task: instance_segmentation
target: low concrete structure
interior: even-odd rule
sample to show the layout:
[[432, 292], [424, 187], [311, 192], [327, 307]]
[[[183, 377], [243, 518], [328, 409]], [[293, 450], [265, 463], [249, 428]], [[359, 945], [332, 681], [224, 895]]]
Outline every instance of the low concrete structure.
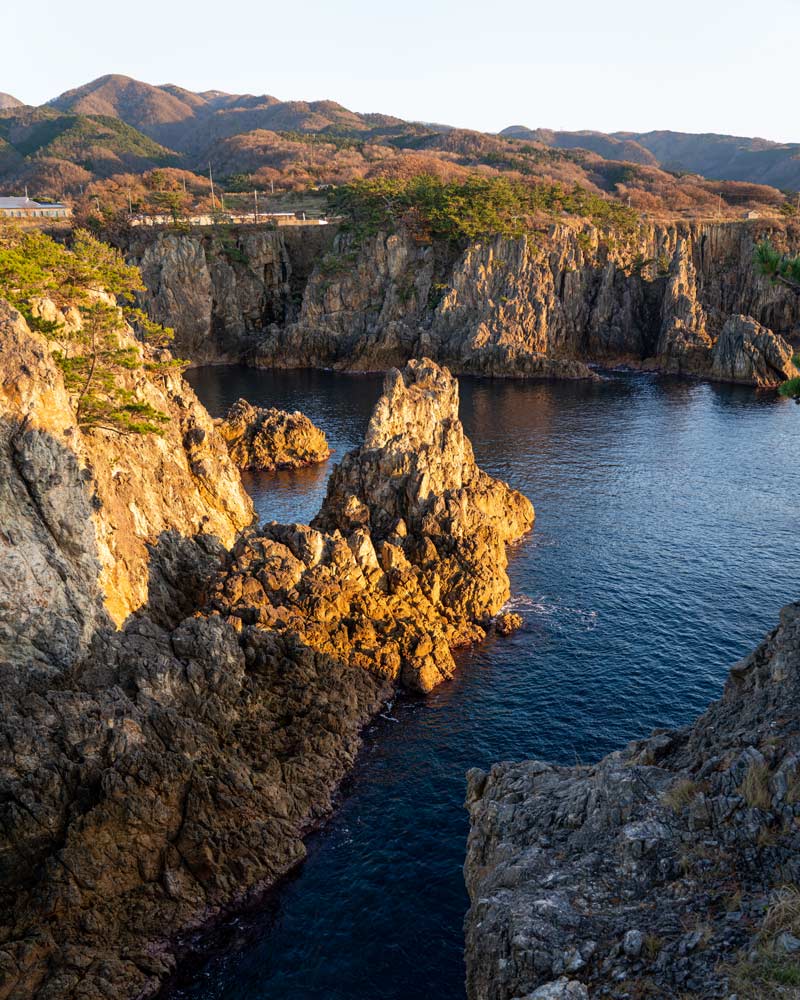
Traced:
[[300, 225], [327, 225], [330, 220], [322, 218], [308, 219], [292, 212], [278, 213], [260, 212], [256, 215], [255, 213], [225, 213], [182, 216], [176, 221], [171, 214], [137, 214], [129, 217], [130, 226], [166, 226], [183, 225], [205, 227], [219, 224], [234, 225], [270, 225], [277, 226]]

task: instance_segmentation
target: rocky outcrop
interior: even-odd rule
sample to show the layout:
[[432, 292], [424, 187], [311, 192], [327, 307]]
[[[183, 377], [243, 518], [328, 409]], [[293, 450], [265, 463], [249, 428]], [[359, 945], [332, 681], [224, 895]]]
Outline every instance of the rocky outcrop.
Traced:
[[795, 916], [779, 887], [798, 884], [800, 872], [800, 603], [784, 608], [779, 625], [755, 652], [732, 668], [723, 695], [696, 723], [680, 731], [659, 731], [589, 767], [559, 767], [540, 762], [498, 764], [487, 772], [469, 772], [467, 799], [471, 823], [465, 872], [471, 903], [466, 922], [467, 989], [470, 1000], [502, 1000], [530, 996], [587, 996], [628, 997], [743, 997], [784, 996], [777, 987], [790, 981]]
[[211, 605], [239, 628], [244, 624], [290, 632], [308, 646], [378, 671], [382, 677], [427, 692], [455, 671], [451, 649], [482, 637], [488, 624], [509, 597], [506, 544], [524, 534], [533, 524], [534, 512], [528, 499], [478, 469], [458, 416], [458, 383], [448, 372], [425, 359], [389, 373], [369, 425], [363, 447], [346, 455], [332, 473], [327, 495], [312, 527], [267, 525], [259, 535], [245, 537], [234, 549], [234, 563], [218, 585]]
[[793, 361], [793, 351], [785, 341], [749, 317], [738, 315], [730, 318], [726, 323], [712, 351], [711, 374], [716, 380], [749, 384], [765, 387], [773, 387], [788, 379], [797, 377], [800, 373]]
[[324, 432], [315, 426], [310, 419], [298, 411], [291, 413], [274, 408], [256, 408], [241, 398], [230, 409], [223, 420], [217, 422], [217, 426], [227, 445], [229, 454], [239, 469], [248, 470], [273, 471], [280, 469], [293, 469], [324, 462], [332, 453]]
[[420, 244], [407, 232], [376, 234], [360, 241], [326, 226], [324, 237], [314, 228], [210, 237], [159, 234], [146, 249], [134, 248], [133, 256], [141, 261], [149, 290], [145, 301], [154, 317], [178, 329], [177, 346], [193, 361], [232, 360], [273, 367], [328, 367], [350, 370], [383, 370], [426, 355], [458, 372], [503, 376], [593, 378], [587, 363], [640, 365], [716, 379], [712, 350], [729, 318], [742, 314], [761, 324], [774, 339], [767, 352], [784, 351], [784, 341], [800, 335], [800, 301], [758, 274], [752, 262], [755, 243], [766, 235], [780, 248], [800, 250], [800, 234], [794, 226], [771, 223], [643, 223], [636, 232], [608, 235], [589, 224], [558, 222], [518, 239], [496, 238], [458, 249], [448, 244]]
[[[179, 936], [272, 883], [304, 858], [303, 836], [330, 812], [336, 788], [356, 756], [360, 729], [401, 683], [425, 691], [453, 672], [450, 646], [479, 636], [507, 590], [503, 542], [530, 527], [534, 513], [526, 500], [478, 471], [457, 416], [457, 385], [451, 376], [428, 361], [391, 374], [364, 447], [349, 456], [321, 512], [319, 527], [273, 524], [241, 533], [230, 551], [211, 533], [164, 532], [151, 544], [149, 601], [116, 630], [103, 605], [96, 514], [107, 479], [90, 468], [77, 444], [129, 477], [128, 503], [144, 514], [158, 503], [178, 509], [199, 485], [165, 466], [162, 453], [184, 449], [183, 437], [115, 442], [112, 465], [105, 436], [76, 431], [59, 375], [40, 340], [10, 311], [1, 331], [20, 367], [3, 387], [7, 435], [0, 437], [3, 478], [3, 626], [15, 629], [20, 652], [4, 643], [0, 682], [0, 996], [4, 1000], [92, 1000], [151, 996], [174, 965]], [[220, 446], [220, 475], [230, 466], [215, 431], [176, 374], [174, 387], [205, 436], [192, 435], [191, 447]], [[27, 413], [47, 443], [18, 458]], [[239, 485], [225, 498], [221, 478], [209, 500], [236, 509]], [[474, 531], [459, 557], [443, 534]], [[372, 473], [392, 467], [395, 476], [388, 489]], [[349, 497], [356, 469], [365, 469], [364, 487]], [[477, 574], [474, 586], [458, 579], [458, 567]], [[120, 552], [112, 533], [105, 547]], [[383, 508], [399, 515], [389, 525]]]
[[210, 418], [176, 369], [154, 378], [143, 368], [129, 376], [129, 387], [138, 401], [148, 403], [169, 417], [163, 435], [123, 435], [100, 429], [84, 432], [78, 428], [63, 381], [44, 339], [30, 331], [19, 313], [0, 302], [0, 340], [3, 346], [3, 369], [0, 393], [3, 474], [0, 495], [3, 557], [0, 570], [0, 657], [24, 665], [34, 662], [63, 667], [84, 651], [89, 637], [107, 618], [118, 625], [148, 601], [161, 584], [151, 553], [167, 533], [191, 536], [202, 531], [231, 546], [238, 532], [253, 520], [253, 509]]
[[294, 321], [313, 262], [321, 257], [334, 237], [334, 227], [220, 228], [212, 233], [156, 231], [135, 233], [125, 250], [129, 259], [140, 267], [147, 290], [142, 302], [153, 319], [175, 330], [174, 352], [195, 364], [245, 360], [272, 325], [284, 326]]

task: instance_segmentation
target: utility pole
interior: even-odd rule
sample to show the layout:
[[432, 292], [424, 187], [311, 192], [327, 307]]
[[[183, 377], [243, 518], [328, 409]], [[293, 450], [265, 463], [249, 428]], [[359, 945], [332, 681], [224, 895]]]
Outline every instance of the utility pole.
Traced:
[[211, 165], [209, 162], [209, 177], [211, 188], [212, 212], [214, 211], [216, 206], [215, 202], [215, 198], [213, 178], [212, 173]]
[[718, 196], [718, 221], [721, 221], [722, 213], [722, 197], [721, 192]]
[[254, 189], [254, 211], [255, 221], [258, 225], [258, 204], [257, 191], [258, 190]]
[[[270, 181], [271, 187], [271, 194], [275, 195], [274, 194], [274, 180], [272, 180]], [[799, 201], [800, 199], [800, 194], [799, 196]]]
[[128, 189], [129, 214], [132, 214], [132, 201], [130, 189]]

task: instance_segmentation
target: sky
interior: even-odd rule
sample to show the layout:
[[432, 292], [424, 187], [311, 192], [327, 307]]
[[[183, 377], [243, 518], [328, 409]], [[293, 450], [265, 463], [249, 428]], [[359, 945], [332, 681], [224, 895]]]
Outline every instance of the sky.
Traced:
[[331, 99], [359, 112], [378, 111], [400, 117], [494, 132], [513, 124], [560, 129], [709, 131], [800, 142], [800, 120], [793, 114], [800, 19], [800, 0], [773, 0], [763, 5], [737, 0], [481, 0], [402, 0], [392, 3], [362, 0], [236, 0], [235, 5], [208, 0], [140, 0], [125, 4], [110, 0], [36, 0], [33, 4], [12, 1], [3, 5], [0, 89], [35, 105], [104, 74], [119, 73], [155, 84], [172, 83], [194, 90], [218, 89], [234, 93], [268, 93], [285, 100]]

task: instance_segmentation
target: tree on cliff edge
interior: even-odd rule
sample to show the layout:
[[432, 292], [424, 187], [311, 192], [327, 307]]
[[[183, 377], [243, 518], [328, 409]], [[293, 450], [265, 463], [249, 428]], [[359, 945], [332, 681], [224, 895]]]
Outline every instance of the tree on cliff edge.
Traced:
[[761, 274], [770, 278], [772, 282], [784, 286], [800, 297], [800, 256], [791, 256], [787, 254], [783, 254], [774, 247], [768, 238], [756, 245], [755, 256], [756, 264]]
[[[47, 337], [73, 402], [78, 425], [85, 429], [100, 428], [120, 433], [162, 433], [167, 416], [139, 397], [132, 385], [132, 377], [145, 369], [155, 372], [175, 364], [170, 360], [162, 362], [143, 359], [141, 349], [126, 336], [125, 319], [135, 323], [143, 335], [160, 347], [171, 332], [151, 323], [135, 305], [134, 295], [144, 287], [138, 269], [127, 264], [115, 249], [78, 230], [70, 250], [39, 231], [0, 230], [0, 294], [25, 316], [31, 327]], [[44, 318], [43, 301], [49, 301], [63, 314], [54, 319]], [[73, 317], [62, 318], [72, 310]], [[80, 322], [73, 320], [76, 311]]]

